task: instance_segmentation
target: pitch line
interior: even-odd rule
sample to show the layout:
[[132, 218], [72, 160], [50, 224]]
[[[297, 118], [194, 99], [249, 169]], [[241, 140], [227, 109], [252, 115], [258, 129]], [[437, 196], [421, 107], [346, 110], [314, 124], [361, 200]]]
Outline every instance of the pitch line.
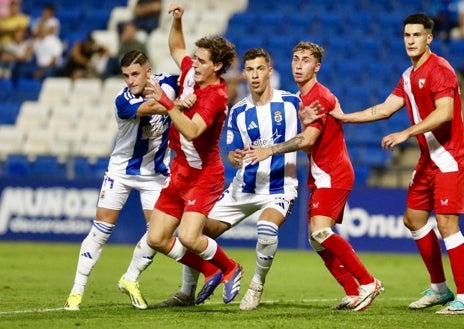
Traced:
[[[310, 303], [331, 302], [335, 302], [340, 299], [331, 298], [329, 299], [312, 299], [290, 300], [266, 300], [261, 302], [261, 304], [276, 304], [280, 303], [284, 304], [289, 303]], [[49, 312], [64, 311], [63, 307], [58, 308], [36, 309], [20, 310], [4, 311], [0, 311], [0, 315], [28, 314], [31, 313], [45, 313]], [[388, 300], [399, 301], [408, 301], [412, 298], [388, 298]], [[207, 302], [204, 306], [213, 305], [222, 305], [225, 303], [219, 302]], [[233, 302], [229, 305], [240, 304], [237, 302]], [[120, 307], [122, 305], [117, 303], [116, 307]], [[78, 311], [65, 311], [68, 312], [80, 312]], [[152, 310], [157, 308], [148, 308]], [[127, 304], [128, 308], [131, 306]], [[106, 309], [109, 306], [105, 306]], [[381, 301], [382, 299], [377, 300]]]

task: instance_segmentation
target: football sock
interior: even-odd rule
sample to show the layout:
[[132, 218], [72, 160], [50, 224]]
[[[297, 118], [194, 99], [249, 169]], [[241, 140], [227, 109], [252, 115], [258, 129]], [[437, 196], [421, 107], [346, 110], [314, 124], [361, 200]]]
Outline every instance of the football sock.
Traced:
[[275, 224], [271, 222], [267, 221], [260, 220], [257, 224], [257, 233], [256, 256], [256, 261], [255, 272], [252, 281], [263, 284], [265, 283], [265, 280], [274, 259], [278, 246], [278, 233], [279, 227]]
[[167, 255], [168, 256], [183, 264], [188, 266], [202, 273], [207, 277], [208, 277], [216, 273], [219, 269], [214, 265], [208, 261], [186, 249], [181, 243], [176, 236], [170, 250]]
[[147, 245], [147, 231], [139, 241], [134, 250], [132, 259], [124, 276], [125, 280], [133, 282], [137, 281], [140, 275], [153, 261], [156, 251]]
[[430, 277], [431, 283], [441, 283], [446, 281], [442, 259], [441, 250], [439, 242], [436, 234], [431, 223], [428, 223], [418, 230], [415, 231], [411, 231], [412, 237], [415, 241], [423, 261], [429, 273]]
[[93, 224], [87, 236], [83, 241], [80, 249], [76, 273], [75, 276], [74, 285], [71, 291], [73, 293], [83, 293], [91, 272], [98, 260], [100, 256], [103, 246], [109, 238], [115, 226], [101, 221], [94, 220]]
[[184, 265], [182, 268], [182, 283], [180, 291], [185, 294], [189, 296], [193, 296], [195, 293], [199, 276], [199, 272], [189, 267]]
[[225, 254], [225, 253], [216, 242], [216, 241], [208, 237], [207, 238], [208, 244], [205, 250], [199, 254], [201, 258], [207, 260], [216, 267], [221, 270], [224, 274], [234, 269], [236, 263]]
[[345, 291], [346, 295], [353, 296], [358, 296], [358, 282], [354, 278], [347, 270], [340, 261], [333, 253], [326, 249], [316, 251], [323, 260], [325, 265], [329, 271], [336, 280], [343, 288]]
[[369, 273], [359, 258], [350, 244], [339, 235], [335, 233], [329, 228], [326, 228], [312, 233], [312, 237], [326, 249], [327, 249], [340, 260], [342, 264], [354, 278], [358, 281], [360, 285], [364, 285], [372, 283], [374, 280], [373, 276]]
[[457, 294], [462, 296], [464, 293], [464, 262], [462, 261], [464, 258], [464, 237], [460, 231], [444, 239], [444, 241], [449, 257], [452, 271], [457, 290]]

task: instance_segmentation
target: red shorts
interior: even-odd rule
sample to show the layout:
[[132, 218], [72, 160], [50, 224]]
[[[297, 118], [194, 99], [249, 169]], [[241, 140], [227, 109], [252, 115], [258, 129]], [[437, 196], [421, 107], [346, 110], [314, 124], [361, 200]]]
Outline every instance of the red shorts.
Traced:
[[430, 211], [434, 210], [436, 214], [460, 214], [464, 213], [464, 170], [444, 173], [437, 169], [414, 171], [408, 191], [407, 202], [407, 207], [412, 209], [419, 210]]
[[320, 215], [329, 217], [335, 220], [335, 222], [339, 224], [342, 223], [345, 205], [346, 205], [351, 190], [332, 188], [316, 188], [318, 189], [311, 190], [308, 205], [308, 223], [312, 217]]
[[191, 168], [179, 168], [180, 166], [173, 165], [170, 178], [167, 186], [161, 190], [160, 196], [155, 204], [155, 208], [163, 212], [176, 218], [181, 219], [184, 212], [196, 212], [207, 216], [221, 195], [224, 189], [225, 179], [223, 170], [211, 170], [207, 168], [199, 170]]

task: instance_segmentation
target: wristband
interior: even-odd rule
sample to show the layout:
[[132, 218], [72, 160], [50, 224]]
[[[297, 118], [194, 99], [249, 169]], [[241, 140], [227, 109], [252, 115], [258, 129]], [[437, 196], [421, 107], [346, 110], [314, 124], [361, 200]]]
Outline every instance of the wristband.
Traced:
[[160, 99], [158, 102], [165, 107], [168, 111], [172, 109], [175, 105], [173, 101], [164, 93], [164, 90]]

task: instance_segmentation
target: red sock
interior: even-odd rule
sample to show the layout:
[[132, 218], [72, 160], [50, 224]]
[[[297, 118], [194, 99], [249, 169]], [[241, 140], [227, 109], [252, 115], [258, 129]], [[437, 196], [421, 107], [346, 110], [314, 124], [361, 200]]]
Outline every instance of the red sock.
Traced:
[[431, 230], [428, 234], [421, 238], [415, 241], [424, 263], [430, 275], [431, 283], [441, 283], [446, 280], [443, 265], [440, 245], [438, 239], [434, 230]]
[[362, 285], [369, 284], [373, 282], [374, 280], [373, 276], [369, 273], [359, 258], [350, 244], [340, 236], [338, 234], [334, 233], [321, 243], [323, 247], [327, 249], [335, 255], [340, 261], [349, 273]]
[[221, 270], [224, 274], [231, 271], [235, 268], [236, 262], [228, 257], [219, 245], [218, 244], [216, 252], [213, 257], [213, 258], [208, 261], [211, 262], [211, 263]]
[[464, 262], [462, 261], [464, 258], [464, 244], [458, 245], [458, 247], [448, 250], [448, 254], [454, 279], [458, 294], [464, 294]]
[[326, 249], [318, 252], [319, 256], [323, 259], [325, 265], [329, 271], [339, 284], [344, 288], [346, 295], [354, 296], [358, 295], [358, 283], [354, 278], [347, 270], [340, 261], [333, 253]]
[[216, 273], [219, 269], [214, 265], [210, 262], [191, 252], [192, 251], [187, 251], [184, 256], [180, 259], [177, 261], [192, 268], [204, 274], [205, 277], [208, 277]]

